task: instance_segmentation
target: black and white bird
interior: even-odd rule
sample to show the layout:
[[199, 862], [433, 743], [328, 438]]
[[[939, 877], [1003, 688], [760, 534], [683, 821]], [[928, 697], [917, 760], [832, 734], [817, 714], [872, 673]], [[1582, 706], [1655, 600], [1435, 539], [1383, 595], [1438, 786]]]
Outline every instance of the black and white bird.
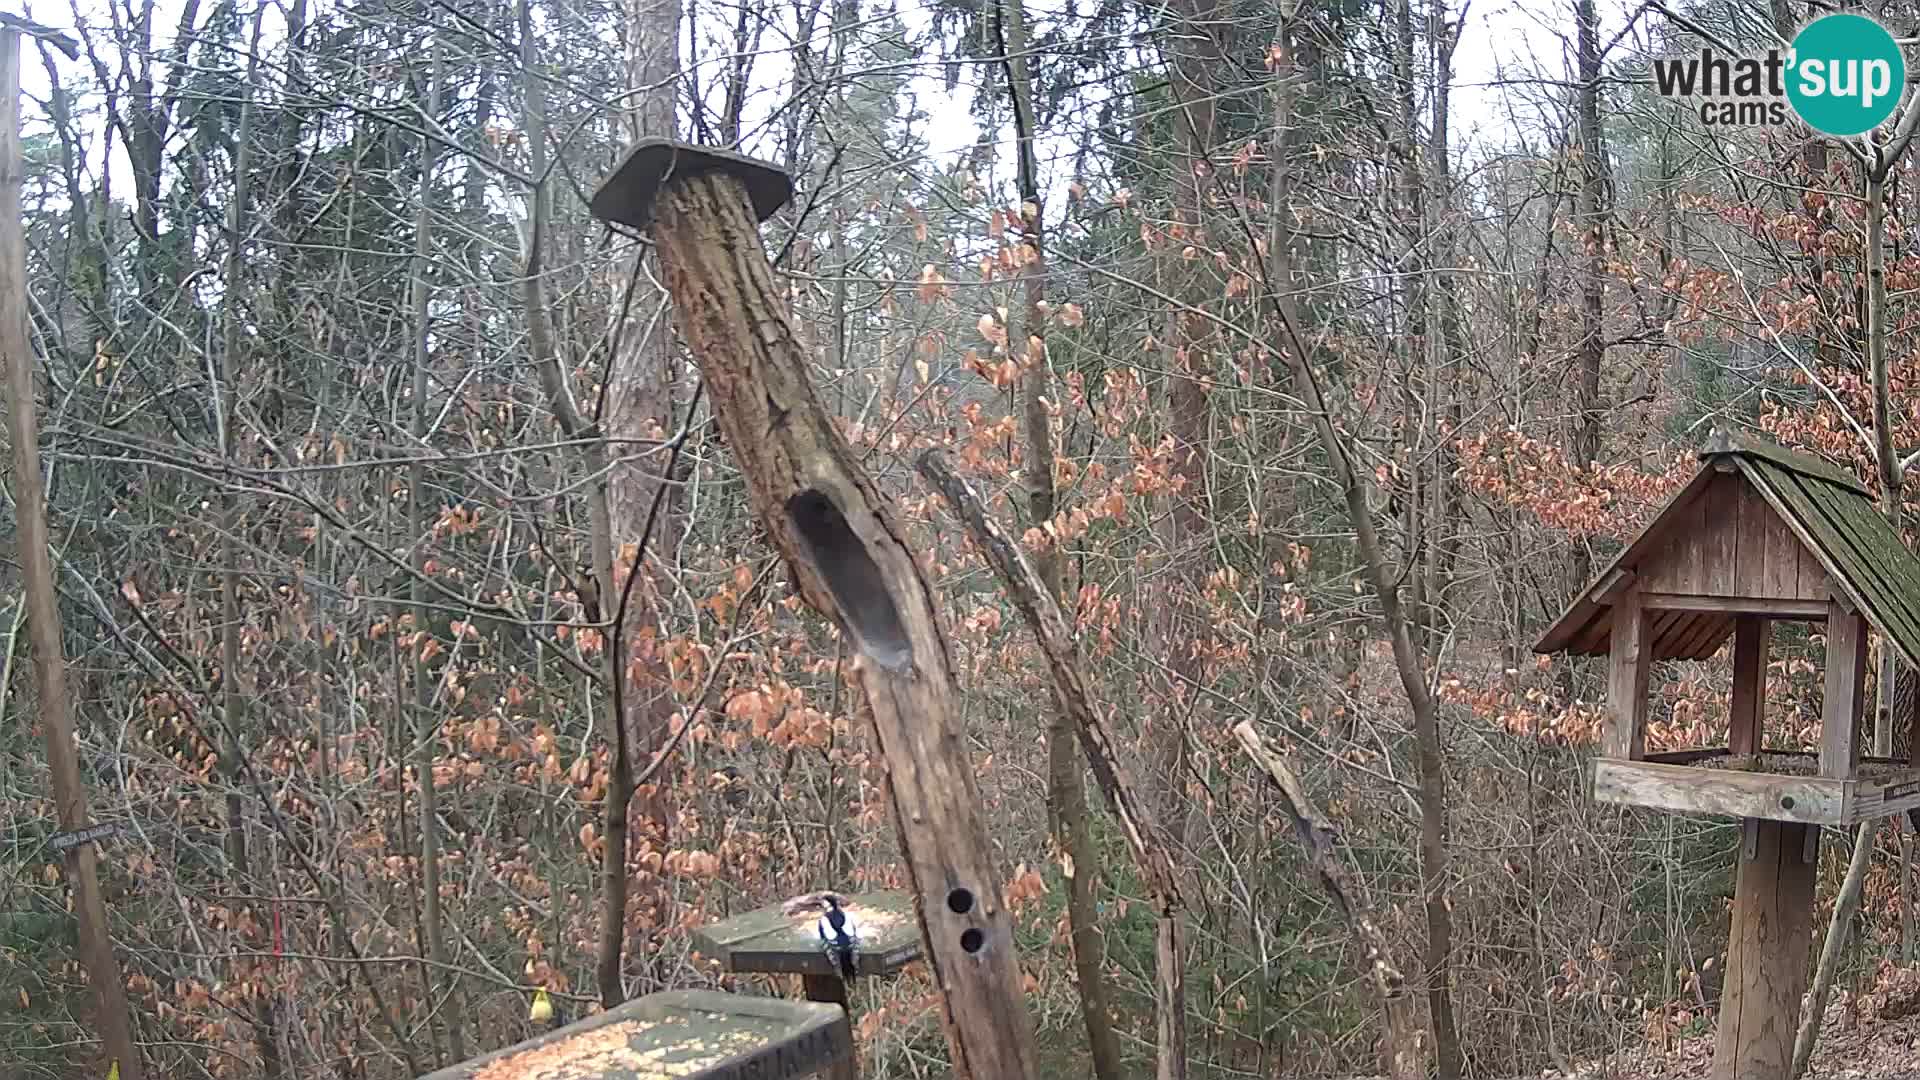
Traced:
[[826, 909], [816, 923], [818, 936], [827, 955], [836, 963], [844, 978], [853, 979], [856, 975], [856, 952], [858, 944], [858, 929], [850, 914], [841, 908], [834, 895], [828, 894], [823, 897]]

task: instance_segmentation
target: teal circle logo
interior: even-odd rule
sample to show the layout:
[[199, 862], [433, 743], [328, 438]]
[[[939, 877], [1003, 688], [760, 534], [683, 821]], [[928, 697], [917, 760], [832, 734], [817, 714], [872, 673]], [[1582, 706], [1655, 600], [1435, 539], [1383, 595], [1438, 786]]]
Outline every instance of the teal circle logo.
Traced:
[[1894, 36], [1880, 23], [1866, 16], [1848, 13], [1826, 15], [1807, 24], [1793, 40], [1786, 91], [1793, 109], [1810, 128], [1830, 136], [1849, 137], [1869, 132], [1893, 116], [1906, 87], [1906, 63]]

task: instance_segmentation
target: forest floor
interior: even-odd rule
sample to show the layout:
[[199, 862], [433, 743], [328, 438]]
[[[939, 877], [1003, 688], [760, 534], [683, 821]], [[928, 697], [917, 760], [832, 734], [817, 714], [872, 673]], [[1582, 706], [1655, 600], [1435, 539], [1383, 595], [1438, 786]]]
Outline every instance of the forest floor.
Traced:
[[[1824, 1026], [1810, 1063], [1807, 1080], [1920, 1080], [1920, 973], [1908, 971], [1856, 1000], [1835, 1001], [1827, 1009]], [[1698, 1036], [1676, 1040], [1665, 1052], [1649, 1049], [1622, 1054], [1602, 1062], [1595, 1062], [1570, 1075], [1555, 1071], [1544, 1074], [1542, 1080], [1692, 1080], [1709, 1076], [1714, 1047], [1712, 1031]]]

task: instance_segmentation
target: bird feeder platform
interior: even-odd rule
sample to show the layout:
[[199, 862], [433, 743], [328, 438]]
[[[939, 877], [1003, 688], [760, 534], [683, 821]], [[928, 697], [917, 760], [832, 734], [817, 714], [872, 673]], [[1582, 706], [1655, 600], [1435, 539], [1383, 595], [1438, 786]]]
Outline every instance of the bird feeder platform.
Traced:
[[[724, 970], [736, 973], [793, 974], [840, 979], [838, 968], [823, 948], [816, 929], [819, 911], [808, 910], [789, 915], [779, 903], [724, 919], [692, 934], [698, 952], [719, 962]], [[847, 896], [840, 903], [859, 929], [859, 942], [854, 958], [859, 976], [887, 976], [921, 956], [920, 932], [909, 893], [881, 891]]]
[[[1751, 438], [1715, 431], [1694, 477], [1569, 606], [1535, 646], [1537, 652], [1608, 657], [1607, 720], [1591, 777], [1594, 801], [1680, 813], [1733, 816], [1742, 822], [1725, 991], [1719, 1018], [1711, 1080], [1789, 1080], [1801, 998], [1806, 986], [1821, 827], [1843, 827], [1920, 808], [1920, 767], [1861, 754], [1870, 628], [1908, 665], [1920, 667], [1920, 566], [1860, 480], [1828, 463]], [[1655, 660], [1711, 658], [1732, 638], [1732, 674], [1728, 746], [1647, 752], [1650, 670]], [[1764, 730], [1769, 631], [1779, 621], [1823, 624], [1826, 651], [1820, 739], [1817, 753], [1768, 750]]]
[[690, 990], [658, 992], [481, 1058], [427, 1075], [420, 1080], [751, 1080], [786, 1080], [817, 1075], [853, 1058], [851, 1032], [843, 1010], [819, 1004]]
[[[801, 974], [804, 996], [810, 1001], [846, 1010], [849, 1004], [846, 984], [833, 958], [828, 955], [818, 935], [819, 909], [810, 908], [789, 912], [786, 903], [778, 903], [733, 916], [692, 933], [697, 952], [718, 962], [725, 971], [743, 974]], [[851, 918], [859, 935], [854, 957], [857, 976], [890, 976], [921, 955], [921, 934], [910, 893], [882, 891], [839, 897], [840, 907]], [[834, 1080], [849, 1080], [857, 1074], [851, 1061], [830, 1074]]]

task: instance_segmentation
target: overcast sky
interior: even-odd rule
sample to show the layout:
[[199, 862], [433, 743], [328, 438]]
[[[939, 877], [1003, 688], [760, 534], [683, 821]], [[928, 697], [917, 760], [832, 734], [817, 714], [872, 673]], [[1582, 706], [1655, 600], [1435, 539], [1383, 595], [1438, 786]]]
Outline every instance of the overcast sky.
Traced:
[[[1529, 108], [1524, 102], [1545, 100], [1548, 92], [1525, 81], [1564, 78], [1569, 66], [1572, 0], [1470, 0], [1468, 20], [1454, 59], [1453, 126], [1457, 151], [1467, 161], [1512, 146], [1515, 111], [1523, 124], [1538, 121], [1538, 105]], [[968, 113], [969, 90], [948, 94], [941, 81], [938, 63], [931, 62], [913, 87], [916, 101], [932, 120], [923, 130], [930, 142], [936, 168], [946, 166], [954, 154], [975, 144], [980, 134]], [[71, 27], [74, 19], [68, 0], [15, 0], [7, 6], [33, 20], [57, 28]], [[22, 88], [31, 97], [44, 98], [49, 85], [37, 55], [29, 51], [22, 66]], [[158, 0], [155, 22], [163, 41], [178, 21], [179, 0]], [[1603, 39], [1609, 39], [1622, 27], [1623, 10], [1618, 2], [1602, 1]], [[785, 66], [783, 55], [768, 55], [757, 67], [761, 81], [778, 81]], [[77, 0], [78, 7], [96, 27], [109, 23], [103, 0]], [[913, 26], [924, 26], [924, 0], [898, 0], [903, 19]], [[1032, 21], [1043, 24], [1059, 0], [1029, 0]], [[117, 190], [126, 190], [127, 178], [125, 159], [117, 153], [111, 165]], [[277, 36], [278, 9], [269, 11], [265, 36], [270, 40]], [[85, 60], [75, 64], [60, 59], [63, 69], [80, 78], [86, 71]], [[1499, 84], [1504, 80], [1520, 84], [1510, 92]], [[780, 99], [780, 94], [767, 94], [762, 101]]]

